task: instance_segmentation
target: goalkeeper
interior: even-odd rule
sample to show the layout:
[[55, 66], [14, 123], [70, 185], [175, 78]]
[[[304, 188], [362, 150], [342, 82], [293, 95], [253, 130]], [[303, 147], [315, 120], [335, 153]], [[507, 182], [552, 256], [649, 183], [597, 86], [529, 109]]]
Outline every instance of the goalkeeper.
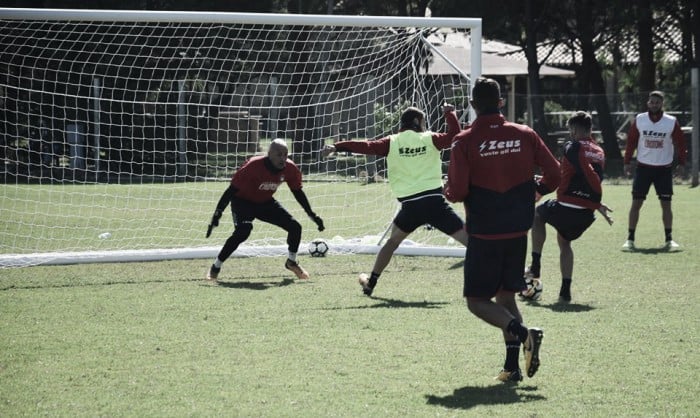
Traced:
[[319, 231], [325, 230], [323, 220], [312, 211], [310, 204], [302, 188], [302, 175], [300, 169], [288, 158], [288, 147], [283, 139], [274, 139], [270, 145], [267, 156], [255, 156], [246, 161], [233, 176], [230, 185], [224, 192], [218, 202], [207, 231], [207, 238], [211, 235], [212, 229], [218, 225], [223, 212], [230, 202], [233, 216], [234, 228], [232, 235], [228, 238], [208, 272], [207, 280], [216, 281], [222, 265], [228, 258], [249, 236], [253, 228], [253, 221], [257, 219], [278, 226], [287, 232], [288, 257], [284, 267], [293, 272], [298, 279], [308, 279], [309, 275], [295, 259], [301, 241], [302, 225], [272, 197], [281, 183], [285, 181], [296, 199], [308, 215], [316, 224]]
[[443, 195], [441, 150], [451, 147], [453, 137], [461, 130], [453, 106], [445, 104], [443, 108], [449, 131], [445, 133], [433, 133], [426, 130], [425, 115], [422, 111], [414, 107], [407, 108], [401, 115], [400, 130], [397, 134], [372, 141], [341, 141], [323, 148], [321, 154], [323, 158], [336, 151], [344, 151], [362, 154], [385, 156], [387, 160], [389, 182], [392, 191], [401, 203], [401, 208], [393, 221], [390, 236], [378, 253], [370, 277], [360, 274], [360, 284], [365, 295], [371, 296], [381, 274], [388, 264], [394, 252], [404, 239], [421, 225], [428, 224], [448, 235], [466, 246], [467, 236], [462, 220], [447, 202]]

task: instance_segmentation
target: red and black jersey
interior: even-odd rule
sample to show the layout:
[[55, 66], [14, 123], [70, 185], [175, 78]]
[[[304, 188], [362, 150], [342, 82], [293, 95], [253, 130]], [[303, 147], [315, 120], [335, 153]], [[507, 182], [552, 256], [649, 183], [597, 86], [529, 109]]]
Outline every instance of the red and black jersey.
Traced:
[[270, 200], [282, 182], [286, 182], [289, 187], [292, 191], [302, 189], [302, 176], [301, 172], [291, 159], [287, 159], [284, 169], [277, 171], [267, 160], [267, 156], [257, 156], [249, 159], [240, 167], [232, 177], [231, 184], [237, 191], [234, 197], [257, 203], [262, 203]]
[[557, 193], [557, 200], [562, 203], [566, 203], [594, 210], [599, 208], [602, 196], [602, 184], [605, 156], [603, 149], [590, 137], [589, 139], [567, 142], [564, 147], [564, 155], [561, 161], [561, 181]]
[[[452, 148], [445, 195], [451, 202], [465, 202], [467, 231], [477, 237], [487, 239], [504, 239], [526, 235], [532, 224], [534, 215], [535, 191], [545, 194], [558, 188], [560, 177], [559, 164], [537, 133], [527, 126], [509, 122], [499, 113], [480, 115], [470, 127], [456, 136]], [[543, 176], [538, 186], [534, 180], [535, 167], [541, 167]]]

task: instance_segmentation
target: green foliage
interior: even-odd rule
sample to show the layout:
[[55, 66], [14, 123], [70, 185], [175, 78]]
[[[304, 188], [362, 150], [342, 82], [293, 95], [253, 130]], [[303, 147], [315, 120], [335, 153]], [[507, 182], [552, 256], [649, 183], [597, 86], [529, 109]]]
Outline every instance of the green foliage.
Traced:
[[682, 252], [666, 253], [657, 249], [663, 239], [659, 206], [651, 198], [642, 211], [636, 243], [644, 249], [634, 254], [618, 251], [626, 235], [626, 213], [629, 203], [629, 185], [606, 187], [604, 200], [616, 210], [617, 222], [612, 228], [600, 219], [574, 245], [576, 257], [572, 304], [558, 305], [558, 247], [551, 228], [543, 255], [544, 296], [539, 304], [519, 304], [527, 325], [543, 327], [542, 366], [536, 376], [512, 387], [493, 381], [503, 362], [504, 349], [501, 332], [470, 315], [461, 296], [462, 268], [459, 258], [394, 257], [383, 275], [372, 299], [362, 295], [356, 281], [356, 273], [369, 271], [375, 257], [364, 255], [299, 258], [312, 275], [310, 282], [296, 282], [283, 267], [284, 258], [233, 258], [223, 266], [220, 286], [205, 285], [203, 277], [210, 260], [188, 260], [147, 263], [75, 265], [4, 270], [0, 279], [0, 416], [304, 416], [308, 417], [357, 416], [693, 416], [697, 413], [699, 338], [692, 330], [700, 328], [698, 249], [700, 245], [700, 225], [695, 219], [698, 190], [678, 185], [674, 196], [675, 238], [684, 247]]
[[387, 135], [397, 130], [400, 125], [400, 117], [404, 110], [411, 106], [410, 102], [406, 100], [401, 103], [390, 108], [381, 103], [375, 103], [374, 106], [373, 112], [375, 120], [375, 129], [379, 136]]

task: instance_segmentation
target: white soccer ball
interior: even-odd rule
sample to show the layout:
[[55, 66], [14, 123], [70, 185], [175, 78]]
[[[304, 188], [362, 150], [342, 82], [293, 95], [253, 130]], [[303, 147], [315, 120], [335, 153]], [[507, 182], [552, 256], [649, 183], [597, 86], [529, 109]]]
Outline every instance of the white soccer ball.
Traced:
[[315, 239], [310, 242], [308, 248], [309, 254], [313, 257], [325, 257], [329, 249], [327, 242], [321, 239]]
[[525, 280], [527, 288], [519, 293], [522, 298], [528, 300], [536, 301], [540, 299], [542, 295], [543, 287], [542, 281], [537, 278], [533, 278], [526, 276]]

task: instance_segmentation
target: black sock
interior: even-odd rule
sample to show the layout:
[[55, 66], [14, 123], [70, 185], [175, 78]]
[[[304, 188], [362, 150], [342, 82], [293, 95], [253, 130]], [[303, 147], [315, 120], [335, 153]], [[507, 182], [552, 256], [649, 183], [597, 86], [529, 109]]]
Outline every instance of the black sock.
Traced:
[[570, 290], [572, 279], [570, 278], [563, 278], [560, 290], [559, 296], [567, 300], [571, 300], [571, 295]]
[[666, 230], [665, 228], [665, 241], [671, 241], [672, 239], [672, 230], [671, 228], [667, 228]]
[[379, 273], [372, 272], [369, 279], [368, 283], [368, 287], [372, 288], [372, 289], [376, 286], [378, 279], [380, 275]]
[[628, 232], [628, 240], [633, 241], [635, 240], [635, 229], [629, 229]]
[[540, 253], [532, 252], [531, 254], [532, 258], [532, 262], [530, 266], [530, 271], [535, 279], [540, 277], [541, 263], [541, 255]]
[[506, 358], [504, 366], [504, 370], [511, 371], [519, 370], [520, 341], [505, 341], [506, 349]]
[[510, 322], [507, 327], [507, 332], [514, 336], [518, 338], [521, 343], [524, 343], [527, 338], [528, 334], [528, 329], [521, 324], [518, 320], [514, 318]]

